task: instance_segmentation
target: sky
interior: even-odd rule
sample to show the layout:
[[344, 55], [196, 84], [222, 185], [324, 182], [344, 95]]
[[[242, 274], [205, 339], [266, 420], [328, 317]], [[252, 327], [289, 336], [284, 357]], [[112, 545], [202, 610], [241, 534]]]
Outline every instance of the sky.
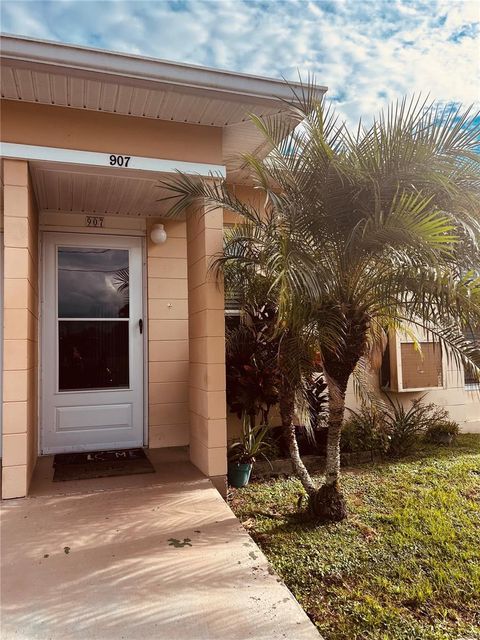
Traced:
[[367, 120], [388, 102], [406, 94], [421, 92], [440, 102], [469, 104], [480, 101], [480, 0], [130, 0], [1, 0], [1, 28], [3, 32], [143, 55], [254, 74], [293, 79], [313, 73], [318, 83], [329, 87], [328, 95], [348, 122], [353, 125], [362, 117]]

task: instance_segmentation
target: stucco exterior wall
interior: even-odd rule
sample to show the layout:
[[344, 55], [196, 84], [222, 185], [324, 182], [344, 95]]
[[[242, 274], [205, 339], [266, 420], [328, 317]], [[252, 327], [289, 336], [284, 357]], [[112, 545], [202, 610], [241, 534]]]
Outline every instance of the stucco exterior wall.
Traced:
[[[462, 432], [480, 433], [480, 385], [466, 385], [463, 366], [458, 364], [454, 356], [443, 351], [441, 359], [442, 367], [442, 373], [441, 378], [442, 386], [415, 391], [388, 391], [389, 397], [394, 401], [409, 407], [412, 401], [423, 397], [423, 403], [433, 403], [448, 410], [450, 417], [458, 423]], [[402, 334], [391, 334], [388, 345], [390, 362], [390, 377], [392, 390], [401, 388], [400, 383], [403, 378], [402, 367], [407, 366], [404, 359], [402, 363], [401, 348], [403, 344], [412, 342], [412, 338]], [[347, 406], [355, 410], [359, 407], [359, 400], [354, 396], [353, 385], [349, 386], [347, 398]], [[386, 392], [380, 388], [380, 374], [372, 373], [371, 377], [372, 385], [377, 391], [378, 396]], [[429, 341], [428, 335], [416, 329], [414, 331], [420, 341]]]
[[190, 458], [195, 465], [207, 475], [215, 477], [224, 477], [226, 473], [226, 410], [225, 387], [225, 336], [223, 287], [217, 283], [214, 275], [210, 269], [212, 257], [222, 250], [223, 242], [223, 213], [220, 209], [206, 213], [192, 212], [187, 217], [187, 237], [190, 359], [189, 394]]
[[222, 164], [222, 128], [170, 122], [146, 118], [140, 118], [29, 103], [25, 103], [3, 100], [1, 104], [0, 125], [4, 142], [122, 154], [196, 162]]
[[[117, 216], [105, 216], [102, 232], [107, 235], [132, 234], [146, 237], [144, 306], [146, 310], [145, 325], [148, 331], [148, 339], [146, 351], [146, 368], [148, 375], [147, 409], [148, 413], [148, 447], [188, 446], [189, 438], [188, 415], [188, 387], [189, 365], [188, 318], [187, 260], [186, 221], [179, 221]], [[97, 229], [85, 228], [85, 216], [80, 214], [42, 213], [40, 218], [42, 231], [67, 231], [79, 233], [100, 233]], [[168, 237], [167, 243], [155, 246], [149, 239], [150, 229], [157, 221], [164, 224]]]
[[3, 433], [2, 496], [8, 498], [25, 495], [35, 466], [38, 447], [38, 354], [38, 216], [26, 162], [5, 160], [3, 166], [4, 184], [4, 299], [3, 404]]
[[[480, 433], [480, 388], [469, 388], [465, 386], [463, 368], [457, 368], [453, 362], [448, 363], [444, 357], [443, 361], [444, 369], [444, 388], [432, 389], [414, 392], [389, 392], [389, 397], [409, 407], [412, 400], [423, 397], [423, 402], [427, 403], [431, 402], [447, 409], [451, 418], [459, 423], [461, 431], [468, 433]], [[346, 403], [348, 407], [355, 410], [359, 408], [359, 401], [354, 394], [353, 383], [348, 388]], [[372, 381], [379, 394], [383, 393], [378, 383], [378, 376], [374, 375]]]
[[[149, 392], [149, 447], [183, 446], [189, 444], [188, 382], [189, 378], [188, 309], [186, 221], [162, 221], [168, 236], [167, 242], [161, 245], [155, 245], [147, 239], [148, 345]], [[153, 224], [160, 220], [148, 220], [147, 229], [148, 235]]]

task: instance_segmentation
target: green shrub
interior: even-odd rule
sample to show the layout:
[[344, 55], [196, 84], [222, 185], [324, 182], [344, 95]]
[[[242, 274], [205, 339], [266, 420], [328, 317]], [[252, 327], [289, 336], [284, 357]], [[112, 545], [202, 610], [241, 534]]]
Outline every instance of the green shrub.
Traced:
[[373, 451], [378, 451], [392, 457], [399, 457], [407, 455], [416, 449], [423, 439], [438, 443], [449, 443], [456, 437], [459, 431], [459, 425], [450, 419], [447, 411], [433, 403], [423, 403], [421, 398], [412, 401], [410, 406], [405, 406], [399, 402], [388, 398], [388, 406], [384, 409], [364, 406], [357, 412], [351, 410], [351, 415], [345, 422], [342, 430], [341, 445], [342, 452]]
[[437, 407], [432, 413], [429, 420], [429, 424], [426, 430], [425, 437], [428, 441], [439, 444], [449, 444], [459, 435], [459, 424], [450, 419], [447, 411], [443, 408]]
[[341, 448], [342, 452], [374, 451], [376, 450], [385, 453], [388, 447], [388, 434], [384, 428], [385, 420], [384, 412], [373, 407], [363, 406], [358, 412], [350, 410], [351, 415], [345, 422], [342, 429], [341, 440]]
[[385, 414], [386, 429], [389, 436], [388, 455], [395, 457], [403, 456], [408, 454], [416, 448], [424, 435], [428, 427], [430, 415], [435, 408], [435, 404], [424, 404], [421, 398], [411, 401], [411, 407], [407, 408], [398, 401], [389, 400], [390, 406], [388, 410]]

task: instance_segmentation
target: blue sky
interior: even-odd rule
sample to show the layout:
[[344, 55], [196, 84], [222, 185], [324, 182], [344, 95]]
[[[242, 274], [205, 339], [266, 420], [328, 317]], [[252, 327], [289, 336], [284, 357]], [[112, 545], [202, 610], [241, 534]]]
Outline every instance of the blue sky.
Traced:
[[329, 95], [349, 122], [355, 123], [361, 115], [367, 117], [388, 101], [407, 93], [422, 91], [441, 101], [469, 103], [480, 100], [480, 0], [154, 0], [146, 1], [102, 0], [1, 0], [1, 30], [10, 33], [139, 54], [269, 76], [295, 78], [299, 69], [302, 74], [314, 72], [318, 81], [329, 86]]

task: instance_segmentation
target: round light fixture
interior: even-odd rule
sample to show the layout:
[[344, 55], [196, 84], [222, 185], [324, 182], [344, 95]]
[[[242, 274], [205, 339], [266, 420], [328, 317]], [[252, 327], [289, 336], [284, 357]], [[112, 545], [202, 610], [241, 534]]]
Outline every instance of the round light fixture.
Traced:
[[167, 234], [164, 228], [164, 224], [154, 224], [152, 228], [150, 233], [150, 237], [151, 241], [155, 244], [164, 244], [167, 239]]

